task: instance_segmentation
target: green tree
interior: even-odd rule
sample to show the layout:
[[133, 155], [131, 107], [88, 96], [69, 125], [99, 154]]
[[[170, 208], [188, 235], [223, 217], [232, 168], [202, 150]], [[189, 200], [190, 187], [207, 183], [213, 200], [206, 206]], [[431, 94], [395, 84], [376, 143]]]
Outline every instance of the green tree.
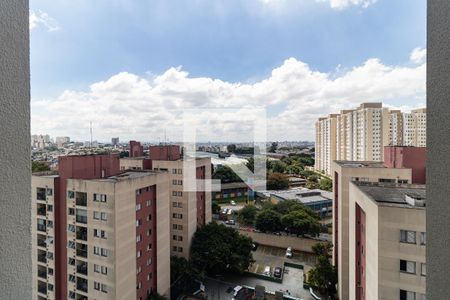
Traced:
[[171, 284], [172, 284], [179, 278], [184, 275], [190, 275], [192, 267], [191, 267], [189, 261], [182, 257], [172, 256], [170, 259], [170, 270]]
[[267, 182], [266, 181], [267, 189], [272, 190], [280, 190], [287, 189], [289, 186], [289, 182], [288, 177], [283, 174], [279, 173], [275, 172], [277, 173], [272, 173], [268, 175]]
[[255, 221], [258, 210], [254, 205], [245, 205], [238, 213], [238, 220], [240, 224], [249, 225], [253, 225]]
[[326, 244], [317, 244], [313, 247], [313, 251], [318, 257], [317, 262], [314, 268], [309, 271], [308, 275], [310, 284], [318, 289], [325, 297], [327, 299], [332, 296], [336, 293], [337, 275], [336, 268], [330, 263], [332, 246], [329, 242]]
[[227, 145], [227, 150], [229, 153], [233, 153], [235, 152], [237, 147], [236, 146], [235, 144], [229, 144], [231, 145]]
[[315, 175], [312, 175], [308, 176], [307, 180], [313, 182], [317, 183], [319, 179], [319, 176]]
[[219, 179], [223, 183], [237, 182], [241, 182], [242, 181], [238, 175], [228, 166], [224, 165], [225, 166], [220, 166], [215, 169], [213, 175], [213, 179]]
[[282, 217], [281, 221], [287, 232], [292, 233], [297, 235], [302, 235], [308, 234], [313, 236], [317, 236], [320, 232], [320, 225], [319, 221], [305, 210], [301, 209], [296, 210], [292, 211]]
[[246, 236], [240, 234], [233, 228], [227, 227], [222, 224], [218, 225], [215, 221], [199, 228], [193, 236], [191, 248], [191, 262], [194, 269], [199, 270], [201, 274], [208, 275], [222, 274], [226, 272], [241, 273], [248, 269], [253, 262], [252, 253], [252, 239]]
[[277, 232], [283, 229], [282, 222], [281, 224], [281, 219], [282, 215], [276, 211], [271, 209], [267, 209], [260, 212], [256, 215], [255, 225], [256, 229], [257, 229], [263, 232]]
[[212, 213], [215, 214], [219, 213], [220, 211], [220, 205], [216, 202], [218, 201], [212, 201]]
[[268, 152], [273, 153], [275, 153], [277, 149], [278, 145], [278, 143], [276, 142], [272, 142], [271, 146], [269, 148]]
[[32, 161], [32, 172], [38, 172], [49, 171], [50, 169], [49, 165], [44, 162], [40, 161]]
[[287, 166], [284, 162], [280, 161], [272, 161], [269, 166], [271, 171], [275, 173], [284, 173], [285, 171]]
[[319, 183], [320, 189], [328, 191], [332, 191], [333, 187], [332, 182], [333, 181], [327, 178], [322, 178]]

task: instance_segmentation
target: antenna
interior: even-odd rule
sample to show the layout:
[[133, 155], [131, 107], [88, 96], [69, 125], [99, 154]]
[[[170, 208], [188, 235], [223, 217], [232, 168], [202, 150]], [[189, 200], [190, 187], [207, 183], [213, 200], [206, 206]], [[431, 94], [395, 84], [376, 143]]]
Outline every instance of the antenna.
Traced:
[[92, 149], [93, 142], [92, 133], [92, 121], [90, 121], [90, 148]]
[[166, 129], [164, 129], [164, 144], [167, 145], [166, 131]]

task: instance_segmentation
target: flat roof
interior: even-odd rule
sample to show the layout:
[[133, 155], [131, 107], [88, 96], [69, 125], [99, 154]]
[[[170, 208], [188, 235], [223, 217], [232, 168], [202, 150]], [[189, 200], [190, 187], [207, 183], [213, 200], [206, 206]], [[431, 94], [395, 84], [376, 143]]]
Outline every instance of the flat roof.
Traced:
[[372, 161], [345, 161], [335, 160], [334, 162], [340, 166], [342, 167], [349, 168], [386, 168], [383, 161], [376, 162]]
[[425, 205], [413, 205], [407, 202], [407, 198], [419, 200], [421, 202], [426, 203], [426, 185], [410, 184], [380, 183], [366, 182], [353, 182], [359, 189], [378, 205], [397, 206], [397, 207], [414, 208], [425, 209]]
[[311, 190], [306, 188], [293, 188], [288, 190], [270, 190], [258, 192], [262, 194], [267, 197], [273, 196], [285, 200], [295, 200], [305, 204], [314, 203], [314, 202], [331, 201], [332, 199], [332, 192], [324, 191], [325, 190], [315, 189]]

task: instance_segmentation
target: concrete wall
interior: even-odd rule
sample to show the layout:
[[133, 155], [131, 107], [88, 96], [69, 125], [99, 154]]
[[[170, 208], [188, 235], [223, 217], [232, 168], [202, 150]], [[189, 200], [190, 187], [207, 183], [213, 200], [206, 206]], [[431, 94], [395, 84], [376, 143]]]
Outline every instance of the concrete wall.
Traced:
[[0, 99], [1, 103], [0, 116], [0, 128], [2, 128], [0, 154], [0, 164], [2, 171], [0, 177], [0, 209], [2, 213], [0, 231], [0, 299], [31, 299], [32, 291], [31, 246], [31, 205], [30, 200], [31, 192], [30, 139], [30, 98], [29, 45], [29, 9], [27, 0], [1, 0], [0, 5]]
[[427, 228], [428, 234], [427, 257], [428, 266], [427, 299], [431, 300], [448, 299], [450, 286], [450, 277], [448, 273], [450, 266], [450, 256], [448, 255], [450, 243], [450, 235], [447, 229], [450, 228], [450, 203], [447, 198], [450, 193], [450, 185], [448, 181], [450, 174], [450, 137], [448, 129], [450, 125], [450, 103], [449, 99], [450, 91], [450, 82], [449, 78], [450, 70], [450, 2], [446, 0], [428, 1], [427, 69], [427, 110], [429, 116], [427, 126], [428, 151], [427, 170]]
[[260, 244], [274, 247], [283, 248], [291, 247], [295, 250], [312, 253], [312, 246], [321, 241], [305, 238], [300, 238], [288, 236], [279, 236], [272, 234], [260, 233], [249, 231], [239, 230], [240, 233], [250, 237], [256, 242]]

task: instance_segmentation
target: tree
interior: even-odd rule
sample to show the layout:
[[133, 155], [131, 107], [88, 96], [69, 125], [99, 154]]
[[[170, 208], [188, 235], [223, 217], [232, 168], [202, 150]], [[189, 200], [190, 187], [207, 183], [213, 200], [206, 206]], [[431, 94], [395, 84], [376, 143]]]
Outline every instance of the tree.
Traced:
[[129, 157], [129, 151], [121, 151], [119, 154], [119, 156], [120, 158]]
[[331, 180], [327, 178], [322, 178], [320, 181], [320, 185], [319, 183], [320, 189], [328, 191], [332, 191], [333, 187], [332, 184], [332, 180]]
[[332, 246], [329, 242], [326, 244], [317, 244], [313, 246], [313, 251], [318, 257], [317, 262], [315, 267], [309, 271], [308, 275], [310, 284], [318, 289], [325, 297], [327, 299], [336, 293], [337, 276], [337, 272], [335, 267], [330, 263]]
[[313, 182], [317, 183], [319, 179], [320, 178], [316, 175], [312, 175], [308, 176], [307, 180]]
[[258, 210], [254, 205], [245, 205], [238, 213], [238, 219], [239, 223], [246, 225], [253, 225], [255, 221]]
[[199, 228], [193, 236], [191, 248], [191, 261], [193, 268], [197, 270], [204, 275], [209, 275], [222, 274], [228, 272], [237, 273], [241, 273], [248, 269], [253, 262], [252, 253], [252, 239], [246, 236], [240, 234], [233, 228], [227, 227], [222, 224], [218, 225], [215, 221]]
[[283, 174], [279, 173], [273, 173], [268, 175], [267, 183], [267, 189], [272, 190], [278, 190], [287, 189], [289, 186], [289, 181], [287, 177]]
[[302, 235], [308, 234], [314, 236], [318, 235], [320, 232], [320, 225], [319, 221], [305, 210], [301, 209], [296, 210], [292, 211], [282, 217], [281, 221], [287, 232], [292, 233], [297, 235]]
[[227, 145], [227, 150], [230, 154], [231, 153], [235, 152], [237, 148], [235, 144], [229, 144], [231, 145]]
[[220, 166], [215, 169], [213, 175], [213, 179], [219, 179], [223, 183], [237, 182], [241, 182], [242, 181], [240, 177], [228, 166], [224, 165], [225, 166]]
[[38, 172], [49, 171], [50, 169], [50, 167], [45, 162], [39, 161], [32, 161], [32, 172]]
[[281, 224], [281, 219], [282, 215], [276, 211], [271, 209], [267, 209], [260, 212], [256, 215], [255, 225], [256, 229], [257, 229], [263, 232], [277, 232], [283, 229], [282, 222]]
[[220, 212], [220, 208], [219, 204], [215, 201], [212, 201], [212, 213], [215, 214], [219, 213]]
[[276, 142], [272, 142], [272, 143], [268, 151], [268, 152], [273, 153], [275, 153], [278, 146], [278, 143]]
[[275, 173], [284, 173], [287, 166], [284, 162], [280, 161], [272, 161], [269, 165], [270, 170]]

